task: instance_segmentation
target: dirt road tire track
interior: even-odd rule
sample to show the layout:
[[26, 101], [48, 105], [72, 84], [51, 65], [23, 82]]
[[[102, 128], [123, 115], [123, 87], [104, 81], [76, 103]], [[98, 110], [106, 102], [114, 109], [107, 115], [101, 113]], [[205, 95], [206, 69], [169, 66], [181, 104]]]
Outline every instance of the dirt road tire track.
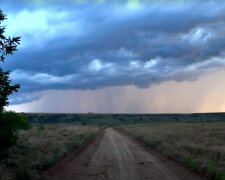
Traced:
[[104, 179], [111, 180], [175, 180], [203, 180], [204, 178], [192, 172], [186, 168], [173, 161], [167, 159], [156, 152], [142, 145], [132, 138], [111, 128], [108, 128], [103, 131], [90, 143], [78, 154], [77, 153], [73, 154], [73, 153], [43, 173], [40, 180], [98, 180]]

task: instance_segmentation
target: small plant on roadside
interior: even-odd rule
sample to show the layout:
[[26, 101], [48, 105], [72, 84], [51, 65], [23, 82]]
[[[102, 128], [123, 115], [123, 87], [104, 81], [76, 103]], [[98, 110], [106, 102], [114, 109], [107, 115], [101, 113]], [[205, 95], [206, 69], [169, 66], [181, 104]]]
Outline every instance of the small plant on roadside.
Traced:
[[37, 131], [41, 131], [45, 130], [45, 127], [43, 126], [38, 126], [37, 129]]
[[215, 180], [213, 179], [220, 180], [225, 180], [225, 172], [220, 171], [215, 165], [209, 164], [208, 163], [207, 170], [207, 174], [210, 179]]
[[38, 177], [37, 172], [36, 172], [25, 166], [26, 167], [21, 167], [16, 170], [15, 173], [15, 178], [18, 180], [27, 180], [36, 179]]
[[186, 166], [196, 171], [200, 168], [199, 167], [197, 163], [195, 161], [193, 156], [191, 155], [187, 155], [185, 158], [184, 162]]

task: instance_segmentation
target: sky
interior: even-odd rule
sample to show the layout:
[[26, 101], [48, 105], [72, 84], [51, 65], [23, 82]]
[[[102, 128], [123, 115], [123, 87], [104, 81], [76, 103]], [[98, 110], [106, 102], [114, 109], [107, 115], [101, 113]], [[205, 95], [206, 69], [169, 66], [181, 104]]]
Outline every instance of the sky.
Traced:
[[175, 0], [171, 1], [161, 0], [49, 0], [1, 0], [0, 6], [7, 18], [3, 25], [7, 25], [6, 36], [21, 36], [21, 43], [14, 55], [6, 57], [5, 63], [1, 65], [4, 70], [10, 70], [12, 82], [21, 84], [21, 88], [18, 93], [10, 96], [10, 104], [6, 109], [21, 112], [68, 112], [131, 113], [180, 113], [203, 112], [225, 112], [225, 80], [225, 0]]

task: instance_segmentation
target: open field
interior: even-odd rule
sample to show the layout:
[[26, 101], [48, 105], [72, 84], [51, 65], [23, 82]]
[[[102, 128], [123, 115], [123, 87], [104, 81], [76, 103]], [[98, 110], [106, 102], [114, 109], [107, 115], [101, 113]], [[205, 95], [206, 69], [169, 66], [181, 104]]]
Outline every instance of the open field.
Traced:
[[195, 171], [207, 175], [210, 179], [225, 180], [225, 123], [159, 123], [152, 123], [148, 125], [141, 125], [121, 126], [119, 129], [125, 132], [150, 146], [158, 151], [168, 157], [176, 160], [183, 163], [190, 168]]
[[[53, 172], [57, 172], [54, 168], [54, 164], [74, 150], [86, 141], [95, 135], [99, 128], [113, 126], [123, 131], [150, 146], [167, 157], [174, 159], [184, 164], [194, 171], [207, 176], [211, 179], [221, 180], [225, 180], [225, 126], [224, 117], [225, 113], [214, 113], [210, 114], [149, 114], [145, 115], [107, 114], [27, 114], [30, 123], [33, 125], [31, 129], [25, 130], [19, 132], [19, 140], [16, 145], [9, 150], [9, 156], [0, 162], [0, 180], [29, 180], [38, 178], [41, 172], [53, 165]], [[111, 128], [107, 128], [102, 136], [95, 142], [90, 145], [81, 152], [78, 157], [72, 157], [69, 162], [65, 164], [65, 171], [59, 173], [59, 177], [66, 178], [63, 174], [72, 173], [74, 177], [82, 179], [84, 175], [89, 179], [107, 178], [112, 179], [125, 177], [128, 179], [144, 179], [147, 177], [160, 177], [164, 180], [167, 173], [173, 173], [173, 179], [186, 179], [190, 172], [184, 169], [179, 165], [172, 165], [176, 168], [169, 167], [173, 163], [154, 153], [151, 148], [147, 150], [129, 137], [116, 131]], [[74, 168], [76, 166], [79, 170], [83, 170], [83, 175], [80, 176]], [[164, 177], [159, 176], [158, 167], [164, 172]], [[178, 178], [183, 174], [179, 172], [185, 172], [185, 178]], [[59, 163], [57, 163], [62, 167], [61, 161]], [[130, 169], [134, 172], [130, 174]], [[93, 172], [91, 177], [89, 172]], [[147, 159], [142, 157], [150, 157]]]
[[98, 131], [98, 127], [85, 126], [63, 125], [58, 125], [35, 126], [28, 130], [19, 132], [19, 140], [16, 146], [12, 147], [9, 151], [9, 157], [1, 161], [0, 162], [0, 180], [25, 180], [36, 179], [39, 175], [39, 173], [47, 168], [52, 165], [70, 152], [77, 148], [90, 138]]

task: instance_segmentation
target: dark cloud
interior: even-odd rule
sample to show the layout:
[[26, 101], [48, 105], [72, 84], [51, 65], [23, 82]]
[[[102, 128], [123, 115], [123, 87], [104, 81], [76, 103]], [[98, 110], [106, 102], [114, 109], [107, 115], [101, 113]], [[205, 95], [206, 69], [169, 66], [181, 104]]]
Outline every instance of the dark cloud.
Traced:
[[[12, 78], [14, 83], [21, 83], [22, 87], [21, 92], [34, 92], [42, 90], [55, 89], [95, 89], [108, 86], [112, 86], [135, 85], [139, 87], [147, 87], [154, 83], [158, 83], [169, 80], [174, 80], [178, 81], [194, 79], [200, 74], [219, 67], [224, 66], [225, 32], [225, 3], [222, 1], [197, 1], [189, 3], [167, 5], [163, 4], [154, 5], [149, 2], [146, 4], [136, 8], [114, 5], [106, 3], [100, 5], [94, 4], [74, 4], [70, 6], [66, 3], [62, 6], [57, 5], [62, 2], [58, 1], [52, 7], [40, 5], [29, 9], [30, 4], [25, 1], [21, 1], [18, 6], [17, 11], [12, 12], [13, 4], [2, 1], [9, 18], [8, 25], [9, 35], [22, 35], [22, 44], [17, 53], [13, 56], [8, 56], [4, 68], [12, 71]], [[22, 103], [15, 95], [12, 103]], [[25, 102], [37, 98], [29, 97], [24, 98]]]

